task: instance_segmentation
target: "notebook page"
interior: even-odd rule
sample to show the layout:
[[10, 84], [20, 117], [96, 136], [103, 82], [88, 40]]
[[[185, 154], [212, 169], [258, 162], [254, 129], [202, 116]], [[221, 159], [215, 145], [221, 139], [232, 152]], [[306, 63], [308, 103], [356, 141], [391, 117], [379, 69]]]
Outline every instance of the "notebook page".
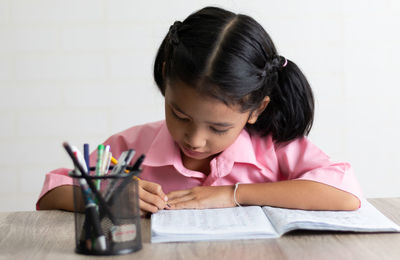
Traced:
[[289, 231], [298, 229], [321, 230], [349, 231], [362, 232], [376, 232], [380, 231], [391, 232], [400, 231], [400, 227], [393, 222], [381, 213], [366, 200], [362, 202], [362, 207], [355, 211], [311, 211], [276, 208], [265, 206], [263, 209], [270, 220], [273, 224], [279, 234], [281, 235]]
[[276, 237], [276, 233], [272, 225], [271, 225], [260, 207], [249, 206], [251, 207], [243, 207], [196, 210], [162, 210], [152, 215], [151, 220], [151, 229], [153, 234], [158, 235], [165, 235], [169, 234], [174, 235], [219, 235], [223, 234], [229, 236], [229, 235], [246, 234], [274, 234]]

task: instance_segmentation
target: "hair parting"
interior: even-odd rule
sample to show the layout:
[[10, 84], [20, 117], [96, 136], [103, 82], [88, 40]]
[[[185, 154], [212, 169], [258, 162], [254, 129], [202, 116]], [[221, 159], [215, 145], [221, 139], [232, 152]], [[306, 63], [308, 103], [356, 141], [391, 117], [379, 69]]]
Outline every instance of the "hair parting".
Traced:
[[242, 111], [255, 111], [268, 95], [270, 102], [254, 124], [247, 124], [246, 128], [252, 133], [263, 135], [271, 134], [276, 142], [285, 142], [308, 134], [312, 128], [314, 113], [314, 100], [311, 88], [305, 76], [294, 62], [279, 55], [271, 38], [261, 25], [252, 18], [246, 15], [233, 13], [224, 9], [213, 7], [206, 7], [190, 15], [183, 21], [174, 23], [160, 45], [154, 64], [154, 74], [155, 82], [163, 95], [166, 87], [173, 87], [175, 82], [180, 81], [194, 88], [202, 94], [218, 99], [228, 105], [240, 105]]

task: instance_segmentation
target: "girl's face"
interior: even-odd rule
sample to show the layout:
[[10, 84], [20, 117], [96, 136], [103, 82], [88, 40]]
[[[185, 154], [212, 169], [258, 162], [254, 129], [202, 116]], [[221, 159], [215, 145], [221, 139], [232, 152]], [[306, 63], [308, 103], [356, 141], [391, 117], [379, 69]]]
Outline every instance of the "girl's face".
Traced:
[[234, 142], [248, 121], [250, 124], [255, 122], [254, 116], [250, 116], [251, 112], [240, 112], [239, 107], [231, 107], [216, 99], [202, 95], [192, 88], [181, 82], [177, 82], [171, 88], [168, 84], [165, 91], [165, 105], [166, 121], [168, 129], [172, 137], [182, 151], [182, 156], [192, 159], [199, 160], [204, 160], [218, 154], [224, 150]]

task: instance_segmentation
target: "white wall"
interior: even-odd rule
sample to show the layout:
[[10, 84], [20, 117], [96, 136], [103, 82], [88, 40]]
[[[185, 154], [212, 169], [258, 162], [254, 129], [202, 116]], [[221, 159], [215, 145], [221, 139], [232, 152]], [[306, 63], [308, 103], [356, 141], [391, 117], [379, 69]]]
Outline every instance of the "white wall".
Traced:
[[400, 133], [398, 72], [400, 63], [399, 45], [400, 1], [344, 1], [293, 0], [277, 1], [268, 0], [250, 1], [205, 1], [65, 0], [0, 0], [0, 178], [0, 211], [33, 210], [47, 170], [71, 165], [61, 146], [62, 140], [77, 144], [88, 142], [93, 147], [113, 133], [133, 125], [163, 119], [163, 101], [152, 80], [152, 65], [157, 48], [169, 27], [176, 19], [182, 20], [192, 12], [206, 5], [215, 5], [251, 15], [262, 24], [272, 37], [281, 54], [296, 62], [306, 74], [314, 89], [317, 101], [315, 124], [310, 138], [334, 159], [350, 161], [367, 197], [399, 196], [400, 171], [397, 133]]

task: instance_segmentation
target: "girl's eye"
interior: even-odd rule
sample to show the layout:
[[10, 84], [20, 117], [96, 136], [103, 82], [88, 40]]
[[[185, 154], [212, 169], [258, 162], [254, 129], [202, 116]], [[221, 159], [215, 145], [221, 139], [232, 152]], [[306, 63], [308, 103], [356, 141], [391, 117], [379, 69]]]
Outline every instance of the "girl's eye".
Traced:
[[187, 121], [190, 119], [182, 117], [177, 115], [177, 113], [173, 110], [171, 108], [171, 111], [174, 117], [179, 120], [183, 121]]
[[213, 127], [210, 127], [210, 128], [213, 132], [217, 134], [222, 135], [228, 132], [228, 129], [224, 129], [224, 130], [217, 129]]

